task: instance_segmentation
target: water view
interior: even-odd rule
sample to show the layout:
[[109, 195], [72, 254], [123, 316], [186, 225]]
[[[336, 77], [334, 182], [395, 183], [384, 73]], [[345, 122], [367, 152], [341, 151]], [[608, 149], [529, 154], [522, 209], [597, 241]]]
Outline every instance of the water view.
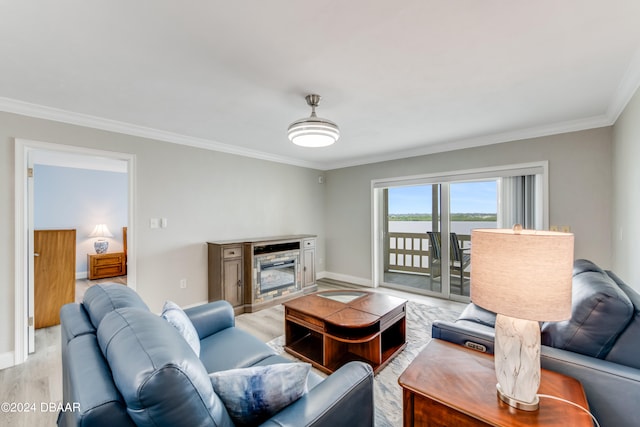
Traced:
[[[463, 235], [469, 235], [472, 229], [479, 228], [497, 228], [497, 180], [451, 183], [450, 188], [450, 210], [451, 231]], [[433, 209], [432, 203], [434, 196], [434, 190], [439, 195], [439, 186], [427, 185], [419, 185], [415, 186], [397, 187], [388, 189], [388, 215], [390, 232], [416, 233], [425, 233], [432, 230], [431, 215], [437, 215], [439, 208]]]
[[[429, 221], [389, 221], [389, 232], [418, 233], [425, 233], [428, 231], [432, 231], [432, 223]], [[497, 228], [497, 221], [451, 221], [451, 231], [463, 235], [470, 235], [472, 229], [481, 228]]]

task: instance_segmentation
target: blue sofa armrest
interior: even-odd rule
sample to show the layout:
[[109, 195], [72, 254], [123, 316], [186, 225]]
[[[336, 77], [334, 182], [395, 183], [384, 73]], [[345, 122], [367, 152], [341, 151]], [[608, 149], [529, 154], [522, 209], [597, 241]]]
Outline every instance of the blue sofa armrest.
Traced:
[[189, 308], [184, 310], [187, 315], [193, 324], [201, 340], [209, 336], [213, 335], [222, 330], [235, 326], [235, 320], [233, 307], [226, 301], [220, 300], [217, 301]]
[[99, 347], [95, 334], [86, 334], [73, 339], [68, 343], [67, 364], [64, 381], [69, 388], [65, 390], [62, 404], [69, 410], [60, 411], [57, 423], [58, 427], [78, 427], [85, 426], [106, 427], [111, 426], [136, 427], [127, 413], [127, 409], [122, 397], [113, 381], [112, 375]]
[[636, 406], [640, 399], [640, 370], [580, 354], [542, 345], [541, 350], [541, 367], [553, 371], [572, 377], [580, 381], [586, 394], [590, 410], [598, 420], [601, 426], [640, 426], [640, 412]]
[[495, 335], [494, 328], [469, 321], [459, 320], [455, 322], [445, 321], [434, 321], [432, 325], [432, 337], [458, 344], [476, 350], [490, 354], [494, 354], [494, 341]]
[[361, 362], [349, 362], [336, 371], [302, 397], [276, 414], [261, 426], [296, 427], [304, 426], [325, 427], [347, 426], [354, 427], [370, 427], [374, 425], [373, 373], [371, 368], [368, 364]]

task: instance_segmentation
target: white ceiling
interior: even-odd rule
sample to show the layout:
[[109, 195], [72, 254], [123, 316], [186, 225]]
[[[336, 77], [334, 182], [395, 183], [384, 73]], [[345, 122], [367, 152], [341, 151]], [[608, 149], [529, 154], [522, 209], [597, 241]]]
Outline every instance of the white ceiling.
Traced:
[[[0, 0], [0, 110], [8, 111], [322, 169], [326, 169], [613, 124], [640, 82], [640, 0], [549, 0], [527, 1], [491, 0], [328, 0], [324, 1], [276, 0], [267, 1], [73, 0]], [[303, 98], [309, 92], [323, 96], [317, 114], [339, 124], [342, 138], [331, 147], [316, 149], [296, 147], [285, 137], [288, 124], [311, 113]]]

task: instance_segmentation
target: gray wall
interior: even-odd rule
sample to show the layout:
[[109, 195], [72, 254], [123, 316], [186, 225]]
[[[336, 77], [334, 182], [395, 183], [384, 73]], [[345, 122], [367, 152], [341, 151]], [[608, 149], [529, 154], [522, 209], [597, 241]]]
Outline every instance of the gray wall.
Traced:
[[[318, 235], [317, 272], [324, 271], [324, 186], [317, 183], [320, 171], [183, 146], [152, 140], [0, 112], [0, 356], [13, 350], [14, 344], [14, 138], [19, 138], [136, 154], [136, 221], [132, 226], [137, 238], [137, 290], [153, 311], [159, 312], [165, 300], [172, 300], [182, 306], [207, 301], [206, 241], [210, 240], [306, 233]], [[149, 218], [167, 217], [167, 229], [149, 229]], [[183, 277], [188, 280], [188, 289], [179, 289], [179, 282]]]
[[480, 168], [548, 160], [550, 189], [549, 202], [549, 224], [570, 225], [575, 236], [575, 256], [590, 259], [608, 269], [611, 265], [610, 249], [611, 199], [611, 127], [587, 131], [576, 132], [476, 148], [334, 170], [327, 172], [326, 215], [327, 230], [326, 239], [327, 270], [337, 276], [344, 276], [363, 283], [371, 282], [371, 180], [376, 179]]
[[640, 271], [635, 263], [639, 251], [636, 239], [640, 237], [640, 178], [640, 88], [635, 94], [614, 126], [613, 141], [613, 214], [612, 239], [613, 269], [615, 273], [631, 286], [640, 291]]

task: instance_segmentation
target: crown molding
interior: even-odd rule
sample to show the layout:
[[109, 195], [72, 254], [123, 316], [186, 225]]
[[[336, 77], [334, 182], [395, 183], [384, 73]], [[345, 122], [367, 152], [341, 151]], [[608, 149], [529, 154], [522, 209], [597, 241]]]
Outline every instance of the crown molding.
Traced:
[[535, 138], [603, 127], [612, 125], [613, 123], [608, 115], [601, 115], [593, 117], [527, 128], [466, 139], [445, 141], [422, 146], [416, 149], [400, 151], [363, 158], [356, 159], [352, 161], [334, 162], [326, 170], [336, 169], [395, 160], [457, 150]]
[[640, 47], [632, 57], [622, 78], [607, 110], [607, 116], [610, 120], [612, 124], [616, 122], [618, 118], [625, 108], [640, 86]]
[[281, 156], [222, 143], [216, 141], [193, 137], [132, 124], [30, 103], [9, 98], [0, 97], [0, 110], [21, 115], [152, 139], [209, 150], [318, 170], [330, 170], [395, 160], [463, 149], [591, 129], [613, 125], [640, 86], [640, 48], [633, 56], [607, 109], [606, 113], [602, 115], [552, 124], [458, 140], [443, 141], [425, 145], [415, 149], [399, 151], [335, 162], [311, 162], [289, 157]]
[[193, 137], [123, 122], [65, 110], [26, 102], [0, 96], [0, 111], [69, 124], [97, 129], [172, 143], [252, 158], [314, 169], [322, 169], [320, 164], [283, 156], [279, 156], [264, 152], [235, 146], [201, 138]]

